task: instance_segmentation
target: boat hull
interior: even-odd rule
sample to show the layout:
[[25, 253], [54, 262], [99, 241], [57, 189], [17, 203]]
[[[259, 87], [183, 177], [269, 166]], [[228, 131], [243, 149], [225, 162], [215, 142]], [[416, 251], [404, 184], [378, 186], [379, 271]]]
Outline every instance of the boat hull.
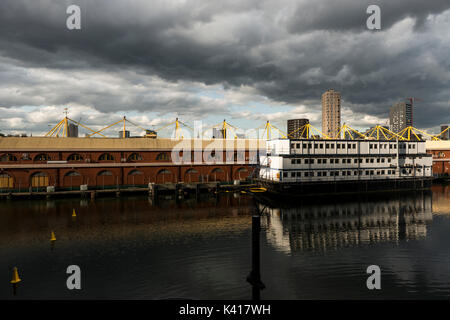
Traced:
[[396, 191], [419, 190], [424, 190], [430, 188], [433, 180], [430, 176], [412, 179], [388, 179], [366, 180], [342, 181], [316, 181], [312, 182], [308, 181], [298, 182], [279, 182], [262, 179], [258, 180], [259, 185], [267, 189], [267, 193], [277, 196], [297, 197], [302, 196], [318, 195], [355, 194], [359, 194], [371, 192], [389, 192]]

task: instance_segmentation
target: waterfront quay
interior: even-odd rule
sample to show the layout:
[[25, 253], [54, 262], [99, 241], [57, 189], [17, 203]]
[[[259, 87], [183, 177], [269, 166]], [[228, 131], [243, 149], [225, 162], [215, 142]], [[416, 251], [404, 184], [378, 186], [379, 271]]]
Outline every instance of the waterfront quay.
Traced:
[[0, 193], [0, 199], [12, 199], [35, 198], [48, 198], [46, 199], [61, 197], [78, 197], [94, 199], [98, 197], [109, 197], [114, 196], [118, 197], [122, 196], [133, 195], [146, 194], [153, 199], [157, 199], [160, 194], [167, 195], [176, 195], [179, 200], [187, 195], [195, 194], [196, 197], [204, 193], [212, 193], [217, 194], [220, 192], [237, 192], [255, 188], [259, 185], [244, 180], [243, 183], [239, 183], [233, 184], [220, 184], [219, 182], [193, 183], [171, 183], [159, 184], [151, 183], [146, 187], [112, 187], [104, 189], [88, 190], [56, 190], [52, 187], [46, 191], [14, 192], [7, 192]]
[[217, 183], [227, 183], [236, 184], [249, 178], [253, 173], [257, 159], [258, 149], [265, 148], [265, 141], [254, 139], [227, 140], [223, 139], [202, 140], [198, 139], [186, 139], [182, 140], [138, 138], [121, 139], [113, 138], [64, 138], [42, 137], [0, 137], [0, 190], [5, 193], [72, 191], [84, 192], [92, 190], [149, 188], [152, 184], [161, 185], [170, 185], [163, 188], [176, 188], [178, 184]]
[[0, 139], [0, 198], [75, 196], [79, 195], [92, 198], [105, 195], [121, 195], [135, 193], [147, 193], [151, 196], [159, 192], [171, 192], [181, 196], [186, 193], [215, 192], [222, 190], [241, 190], [259, 185], [276, 192], [302, 194], [313, 193], [365, 192], [385, 190], [428, 188], [433, 178], [445, 178], [449, 172], [450, 141], [402, 141], [323, 139], [318, 140], [304, 139], [275, 139], [271, 140], [253, 139], [198, 139], [100, 138], [5, 137]]

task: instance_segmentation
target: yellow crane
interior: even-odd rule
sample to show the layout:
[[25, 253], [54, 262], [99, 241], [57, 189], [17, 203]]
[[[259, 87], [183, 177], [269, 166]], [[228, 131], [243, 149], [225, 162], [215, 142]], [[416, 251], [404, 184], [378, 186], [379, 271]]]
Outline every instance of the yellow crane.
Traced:
[[438, 140], [441, 140], [441, 137], [443, 137], [444, 133], [450, 129], [450, 127], [448, 127], [445, 129], [436, 136], [434, 137]]
[[336, 136], [336, 139], [341, 139], [341, 132], [342, 134], [343, 132], [343, 136], [342, 138], [345, 139], [345, 135], [347, 134], [350, 138], [351, 140], [355, 140], [353, 134], [355, 134], [361, 138], [364, 139], [368, 138], [363, 134], [361, 133], [349, 126], [344, 123], [339, 130]]
[[[120, 123], [123, 123], [123, 127], [122, 138], [126, 138], [126, 123], [127, 121], [131, 123], [132, 124], [129, 120], [128, 121], [124, 115], [123, 119], [122, 119], [99, 130], [87, 136], [90, 137], [95, 134], [101, 134], [99, 133], [110, 128]], [[144, 130], [146, 129], [140, 128]]]
[[[306, 139], [320, 139], [321, 136], [325, 139], [331, 139], [331, 137], [330, 137], [309, 123], [307, 123], [288, 134], [288, 137], [292, 138], [294, 133], [299, 132], [300, 132], [300, 137], [304, 137]], [[312, 134], [317, 132], [317, 135]]]
[[[68, 137], [69, 133], [69, 122], [72, 122], [79, 126], [80, 126], [94, 133], [91, 134], [91, 135], [96, 133], [94, 130], [84, 125], [79, 122], [72, 119], [67, 116], [68, 112], [67, 113], [67, 108], [65, 108], [65, 117], [57, 124], [44, 136], [49, 137], [59, 137], [62, 130], [62, 137]], [[100, 135], [104, 137], [102, 134], [98, 133]]]
[[267, 135], [267, 140], [270, 140], [272, 137], [272, 132], [273, 130], [277, 131], [282, 138], [286, 139], [287, 137], [287, 133], [284, 132], [275, 126], [270, 123], [270, 121], [267, 121], [265, 125], [258, 127], [257, 129], [261, 129], [264, 126], [264, 130], [262, 136]]
[[414, 137], [418, 140], [422, 140], [422, 138], [418, 136], [417, 131], [420, 135], [421, 134], [425, 135], [436, 141], [440, 140], [437, 136], [431, 135], [422, 130], [415, 128], [411, 126], [409, 126], [399, 132], [398, 135], [402, 137], [404, 141], [405, 140], [410, 141], [412, 137]]
[[182, 131], [181, 126], [183, 126], [194, 132], [194, 129], [177, 118], [176, 117], [175, 121], [168, 123], [170, 124], [164, 125], [164, 126], [154, 130], [157, 132], [158, 132], [172, 125], [175, 125], [175, 139], [183, 139]]
[[366, 138], [371, 138], [375, 139], [374, 135], [376, 135], [376, 140], [380, 140], [381, 137], [384, 137], [385, 140], [390, 140], [395, 139], [404, 140], [401, 136], [380, 125], [377, 125], [371, 129], [365, 134]]
[[210, 127], [209, 127], [202, 132], [202, 137], [210, 130], [214, 128], [220, 128], [221, 131], [223, 135], [223, 137], [221, 138], [226, 139], [228, 136], [228, 131], [231, 131], [234, 136], [235, 139], [237, 139], [236, 131], [240, 130], [240, 129], [233, 125], [232, 125], [226, 121], [226, 119], [223, 120], [223, 121]]
[[147, 132], [147, 129], [144, 128], [126, 118], [124, 115], [122, 119], [111, 124], [99, 130], [92, 133], [93, 134], [88, 135], [89, 137], [95, 134], [99, 134], [105, 137], [105, 136], [101, 134], [101, 132], [110, 128], [118, 124], [122, 123], [122, 138], [126, 138], [126, 124], [128, 123], [146, 132]]
[[[421, 141], [420, 134], [427, 136], [436, 141], [440, 139], [450, 128], [450, 126], [437, 135], [432, 135], [422, 130], [409, 126], [397, 133], [391, 131], [383, 126], [377, 125], [364, 134], [357, 131], [344, 123], [340, 128], [335, 139], [342, 139], [341, 135], [348, 136], [352, 140], [360, 138], [365, 139], [369, 139], [404, 140], [408, 141], [414, 138]], [[122, 138], [126, 138], [126, 124], [128, 123], [146, 132], [151, 131], [153, 138], [157, 134], [152, 130], [148, 130], [129, 120], [125, 116], [120, 120], [101, 129], [96, 131], [68, 117], [68, 109], [64, 108], [65, 117], [53, 127], [49, 132], [44, 135], [47, 137], [69, 137], [69, 123], [73, 123], [91, 132], [88, 137], [98, 134], [100, 136], [105, 137], [102, 132], [118, 124], [122, 123], [123, 127]], [[284, 139], [289, 138], [293, 138], [294, 134], [299, 132], [301, 137], [305, 139], [333, 139], [309, 123], [300, 127], [288, 134], [278, 128], [269, 121], [256, 129], [258, 130], [264, 128], [263, 134], [267, 139], [271, 139], [275, 130]], [[163, 130], [171, 125], [175, 125], [175, 139], [183, 139], [182, 126], [187, 128], [193, 132], [195, 130], [184, 123], [177, 118], [174, 121], [155, 130], [157, 132]], [[231, 131], [235, 138], [237, 138], [236, 131], [240, 129], [232, 125], [225, 120], [211, 127], [207, 130], [220, 127], [225, 140], [229, 135], [228, 131]], [[202, 138], [206, 131], [206, 129], [202, 134]]]

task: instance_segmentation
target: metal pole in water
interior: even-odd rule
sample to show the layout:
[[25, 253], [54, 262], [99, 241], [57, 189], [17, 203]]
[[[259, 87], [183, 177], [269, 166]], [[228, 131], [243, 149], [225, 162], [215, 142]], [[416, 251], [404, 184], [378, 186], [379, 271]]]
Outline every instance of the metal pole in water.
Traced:
[[261, 280], [260, 269], [260, 213], [256, 203], [254, 209], [252, 216], [252, 269], [246, 281], [252, 285], [252, 299], [256, 301], [260, 300], [260, 291], [264, 289], [265, 287]]

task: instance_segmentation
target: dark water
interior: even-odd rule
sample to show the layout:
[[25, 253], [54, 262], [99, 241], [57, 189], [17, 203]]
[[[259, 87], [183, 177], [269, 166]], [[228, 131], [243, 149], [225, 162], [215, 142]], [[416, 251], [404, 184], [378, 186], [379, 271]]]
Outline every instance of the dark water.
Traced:
[[[173, 199], [162, 199], [155, 205], [146, 197], [110, 198], [92, 200], [69, 199], [55, 200], [3, 201], [0, 207], [0, 299], [55, 299], [157, 299], [178, 298], [201, 299], [250, 299], [252, 291], [245, 279], [251, 270], [252, 238], [251, 214], [255, 205], [251, 196], [244, 194], [223, 193], [216, 197], [207, 195], [199, 200], [191, 199], [178, 202]], [[351, 199], [317, 199], [291, 204], [270, 202], [256, 204], [264, 213], [261, 219], [261, 276], [266, 288], [261, 294], [262, 299], [384, 299], [450, 298], [450, 186], [434, 186], [430, 192], [355, 197]], [[68, 265], [77, 265], [81, 268], [82, 290], [68, 290], [66, 286]], [[381, 290], [368, 290], [366, 268], [370, 265], [378, 265], [381, 269]], [[10, 282], [13, 266], [17, 266], [22, 280], [14, 297]], [[57, 240], [52, 248], [49, 240], [51, 231], [55, 232]], [[71, 217], [73, 207], [78, 215], [74, 221]]]

